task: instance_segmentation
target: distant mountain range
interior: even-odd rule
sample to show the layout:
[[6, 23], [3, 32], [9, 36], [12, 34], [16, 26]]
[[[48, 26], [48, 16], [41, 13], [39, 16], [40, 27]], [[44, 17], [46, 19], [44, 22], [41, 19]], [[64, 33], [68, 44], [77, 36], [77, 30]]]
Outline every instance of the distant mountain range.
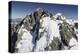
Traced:
[[16, 22], [16, 23], [20, 23], [22, 19], [23, 18], [18, 18], [12, 19], [11, 17], [11, 23]]

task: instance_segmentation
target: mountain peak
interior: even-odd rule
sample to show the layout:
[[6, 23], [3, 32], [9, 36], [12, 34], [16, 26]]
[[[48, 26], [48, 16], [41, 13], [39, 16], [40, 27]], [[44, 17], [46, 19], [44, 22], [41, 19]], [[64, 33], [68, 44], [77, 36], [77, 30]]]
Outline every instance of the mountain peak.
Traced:
[[57, 13], [54, 17], [55, 19], [60, 20], [65, 20], [67, 18], [61, 13]]
[[62, 14], [63, 13], [58, 13], [55, 15], [61, 16]]
[[36, 11], [42, 11], [44, 9], [40, 8], [37, 8]]
[[[48, 10], [40, 8], [37, 8], [36, 10], [29, 15], [26, 15], [26, 16], [20, 23], [16, 30], [18, 32], [13, 32], [13, 35], [11, 36], [13, 39], [12, 38], [12, 42], [11, 43], [15, 45], [13, 47], [13, 45], [11, 46], [14, 51], [19, 52], [25, 52], [40, 51], [44, 51], [57, 50], [61, 50], [65, 49], [64, 50], [66, 49], [65, 46], [70, 49], [74, 47], [71, 46], [75, 46], [76, 48], [77, 44], [76, 46], [77, 40], [77, 32], [78, 34], [77, 29], [78, 25], [76, 22], [75, 25], [76, 27], [77, 25], [76, 29], [73, 25], [72, 27], [72, 23], [73, 21], [70, 22], [69, 20], [67, 21], [65, 20], [67, 20], [65, 16], [61, 13], [57, 13], [57, 14], [53, 16], [53, 14], [48, 11]], [[18, 37], [16, 41], [15, 40], [15, 39], [17, 37]], [[14, 44], [14, 40], [16, 42]], [[72, 45], [70, 44], [75, 43]], [[13, 37], [15, 37], [15, 38], [14, 39]], [[71, 22], [71, 26], [70, 24]], [[14, 48], [16, 49], [13, 49]], [[19, 50], [16, 50], [17, 49]]]

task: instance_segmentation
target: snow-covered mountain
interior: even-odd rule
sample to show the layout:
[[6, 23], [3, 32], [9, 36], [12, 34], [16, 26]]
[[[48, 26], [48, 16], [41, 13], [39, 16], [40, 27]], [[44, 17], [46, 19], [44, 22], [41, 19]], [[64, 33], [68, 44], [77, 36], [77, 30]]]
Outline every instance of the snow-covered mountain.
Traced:
[[[14, 41], [13, 40], [11, 45], [12, 49], [11, 47], [13, 53], [14, 52], [30, 52], [43, 51], [47, 51], [58, 50], [73, 49], [77, 49], [78, 36], [77, 38], [78, 31], [77, 31], [78, 29], [78, 24], [77, 20], [75, 23], [74, 19], [73, 21], [68, 20], [62, 13], [58, 13], [54, 15], [52, 14], [48, 11], [44, 9], [40, 8], [37, 9], [30, 14], [31, 15], [26, 15], [26, 17], [22, 20], [20, 24], [17, 24], [16, 28], [15, 26], [16, 31], [14, 33], [12, 37], [12, 41], [13, 39]], [[76, 26], [75, 24], [76, 24], [77, 24]]]

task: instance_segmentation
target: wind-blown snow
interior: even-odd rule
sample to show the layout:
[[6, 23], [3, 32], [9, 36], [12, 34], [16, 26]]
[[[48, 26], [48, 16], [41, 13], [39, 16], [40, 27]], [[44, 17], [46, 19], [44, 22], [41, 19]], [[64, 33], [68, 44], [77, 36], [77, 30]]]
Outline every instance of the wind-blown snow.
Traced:
[[46, 17], [41, 20], [43, 21], [42, 25], [46, 31], [43, 36], [43, 38], [42, 36], [38, 42], [37, 40], [37, 43], [35, 51], [44, 51], [45, 47], [46, 49], [47, 44], [51, 43], [54, 37], [58, 37], [60, 39], [59, 29], [58, 24], [56, 21], [50, 19], [50, 17]]

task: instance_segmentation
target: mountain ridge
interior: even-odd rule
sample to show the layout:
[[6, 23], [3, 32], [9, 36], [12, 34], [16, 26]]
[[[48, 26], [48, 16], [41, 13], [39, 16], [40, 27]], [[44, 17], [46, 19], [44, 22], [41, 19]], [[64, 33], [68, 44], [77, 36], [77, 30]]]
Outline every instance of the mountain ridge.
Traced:
[[[13, 46], [11, 46], [15, 49], [12, 51], [17, 52], [25, 52], [40, 51], [47, 51], [58, 50], [73, 49], [74, 49], [74, 45], [73, 47], [74, 44], [76, 49], [77, 47], [77, 38], [78, 40], [77, 35], [77, 29], [79, 28], [75, 28], [74, 25], [75, 22], [71, 21], [70, 23], [65, 16], [61, 13], [57, 13], [56, 15], [51, 14], [50, 12], [44, 9], [40, 8], [37, 9], [30, 14], [31, 15], [26, 15], [26, 16], [18, 25], [17, 23], [16, 30], [13, 34], [15, 33], [17, 34], [13, 36], [15, 36], [18, 38], [14, 41], [16, 42], [11, 42], [15, 45]], [[76, 43], [72, 44], [73, 43], [72, 40]]]

